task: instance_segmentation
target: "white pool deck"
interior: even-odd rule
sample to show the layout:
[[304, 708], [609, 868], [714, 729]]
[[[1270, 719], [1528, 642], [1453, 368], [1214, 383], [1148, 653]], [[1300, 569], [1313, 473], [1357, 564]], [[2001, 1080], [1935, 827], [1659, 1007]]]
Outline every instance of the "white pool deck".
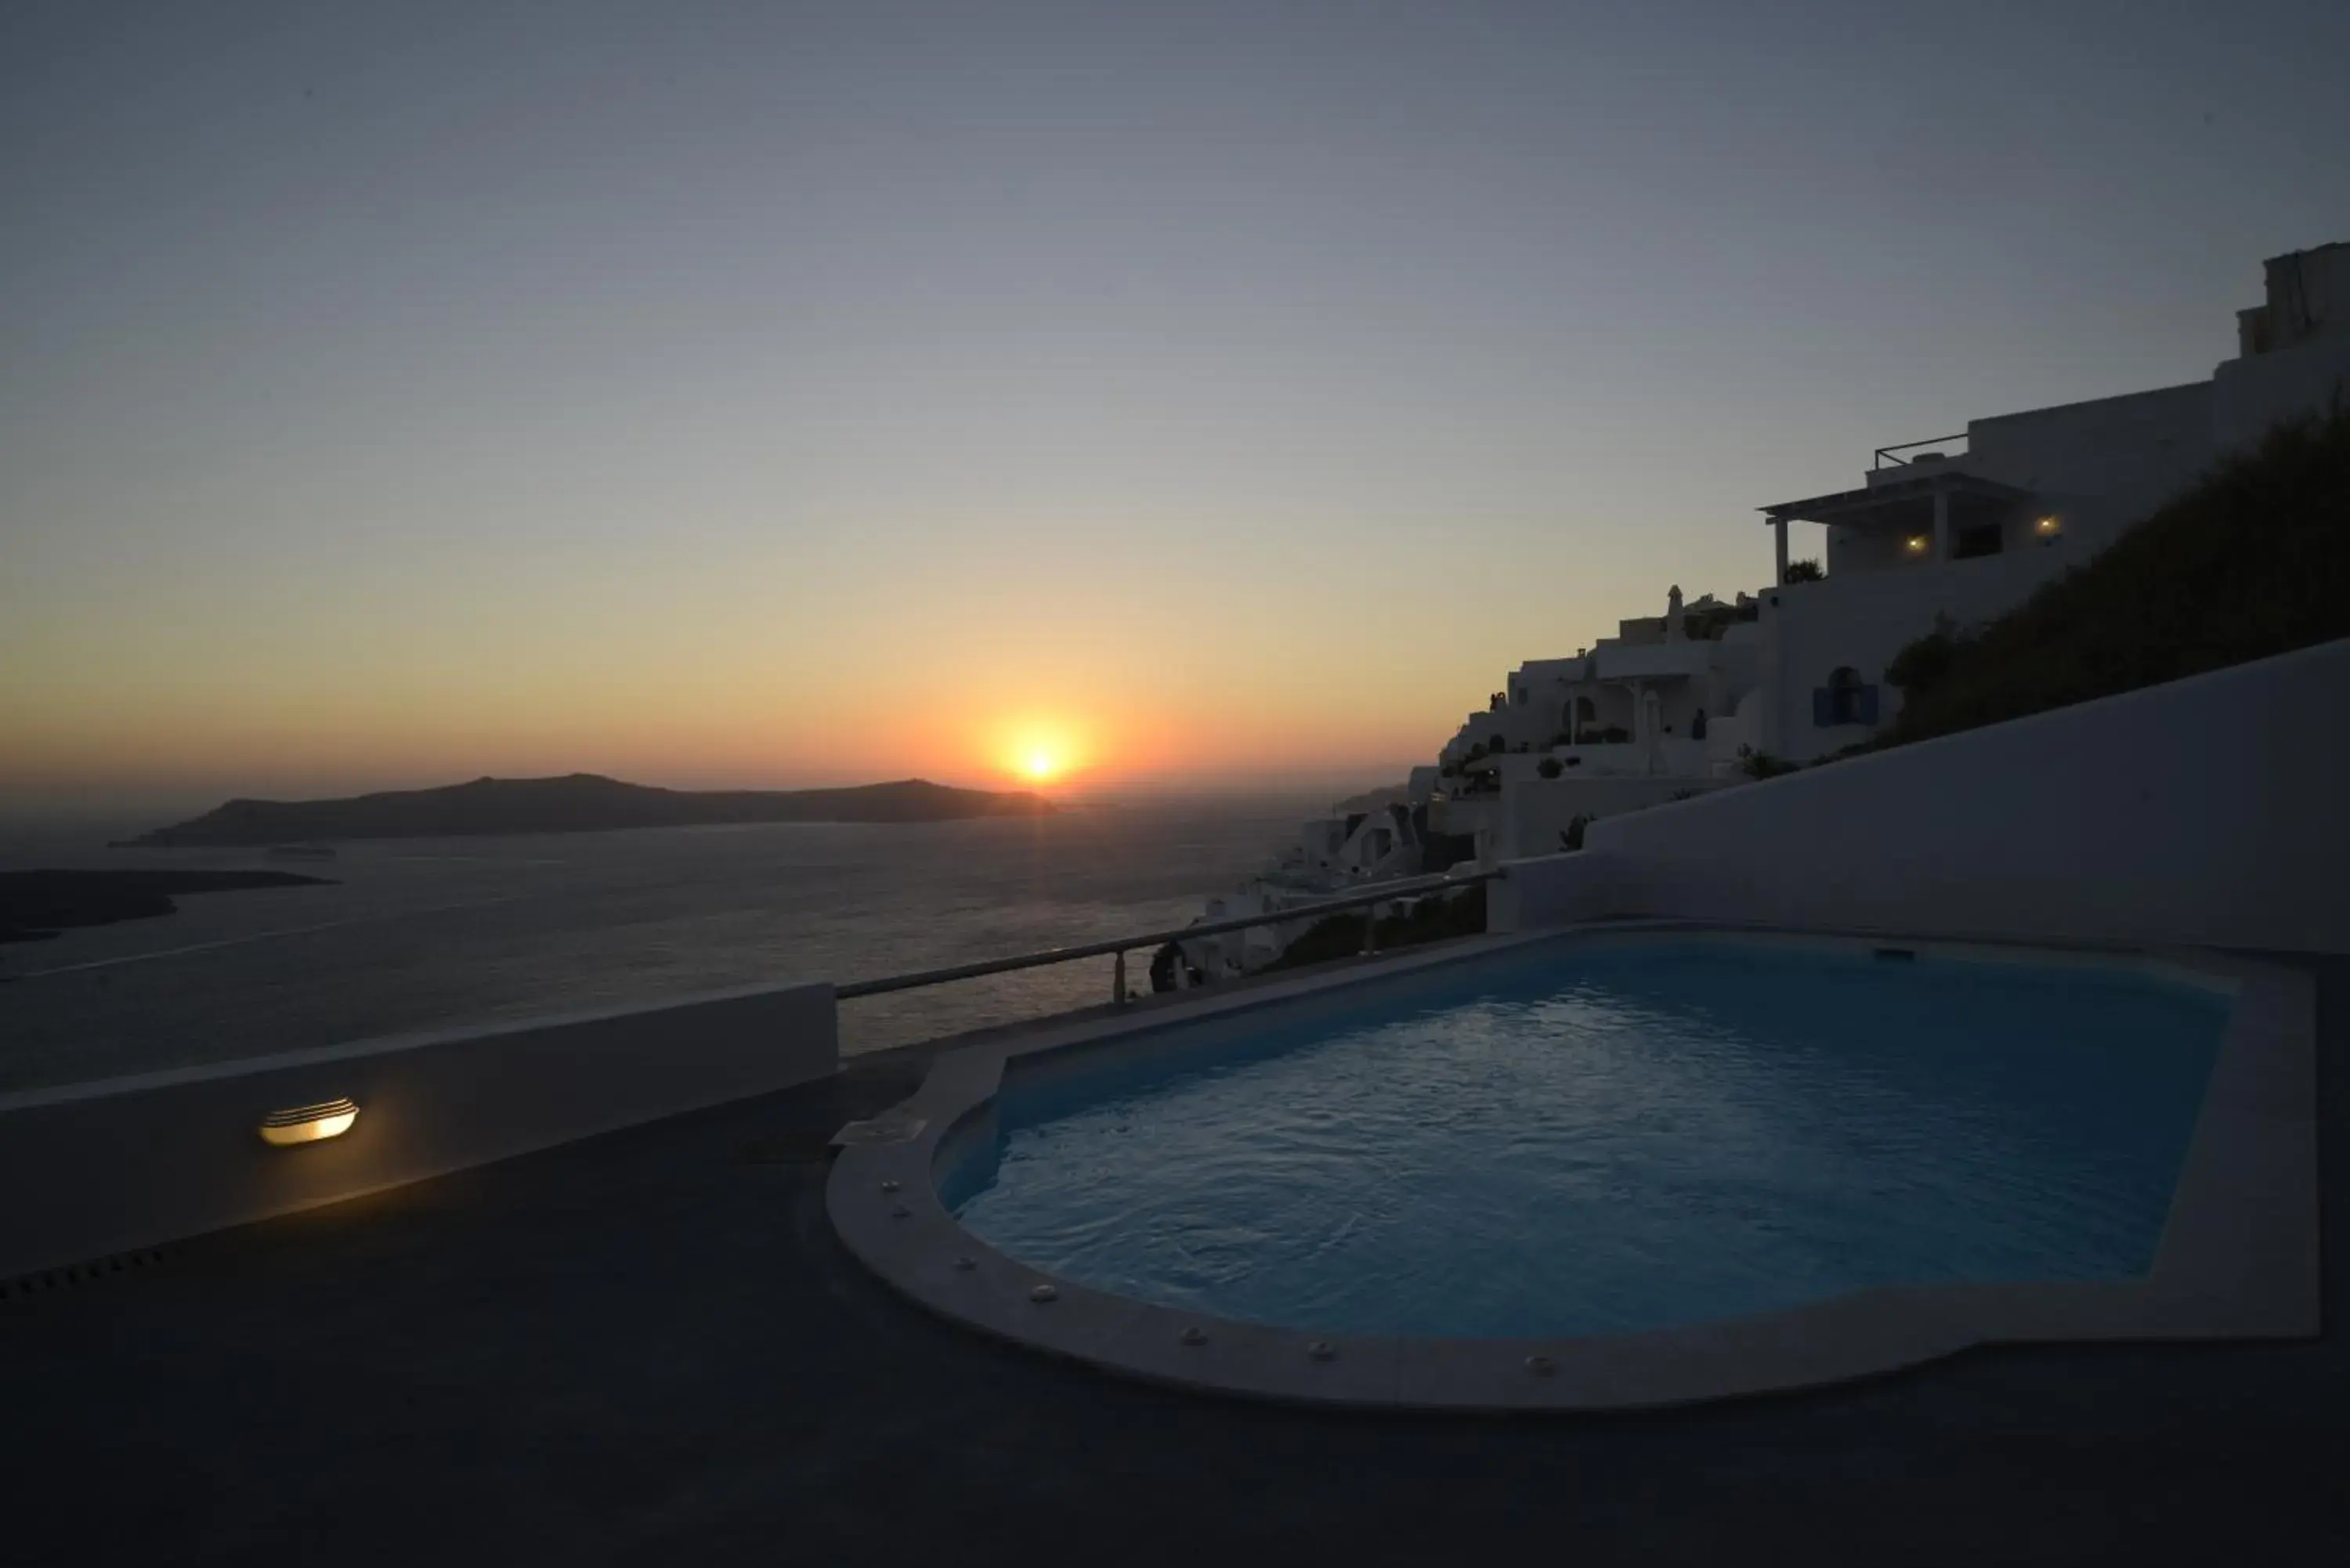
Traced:
[[[2306, 974], [2212, 952], [2048, 948], [1740, 929], [1671, 921], [1622, 921], [1490, 938], [1198, 1002], [1175, 1013], [1088, 1021], [941, 1056], [914, 1096], [879, 1116], [843, 1128], [826, 1203], [839, 1239], [858, 1260], [914, 1302], [952, 1321], [1039, 1351], [1149, 1381], [1263, 1400], [1436, 1411], [1597, 1411], [1665, 1407], [1868, 1377], [1993, 1344], [2302, 1339], [2320, 1333], [2314, 984]], [[962, 1228], [939, 1198], [938, 1175], [996, 1130], [995, 1096], [1006, 1075], [1086, 1069], [1102, 1050], [1128, 1056], [1163, 1041], [1193, 1044], [1218, 1015], [1276, 1007], [1538, 944], [1612, 943], [1696, 935], [1744, 943], [1859, 950], [1902, 946], [1923, 959], [2137, 970], [2232, 992], [2232, 1010], [2151, 1272], [2133, 1281], [1920, 1284], [1856, 1291], [1785, 1311], [1643, 1333], [1580, 1337], [1455, 1339], [1327, 1334], [1230, 1320], [1096, 1291], [1023, 1264]]]

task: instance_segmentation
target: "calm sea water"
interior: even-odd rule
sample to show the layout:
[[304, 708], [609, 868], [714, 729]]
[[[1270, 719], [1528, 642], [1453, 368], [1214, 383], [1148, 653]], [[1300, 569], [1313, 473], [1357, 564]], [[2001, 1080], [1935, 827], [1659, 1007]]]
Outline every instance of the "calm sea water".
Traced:
[[[51, 941], [0, 945], [0, 1091], [322, 1045], [404, 1031], [515, 1019], [553, 1011], [641, 1003], [718, 987], [804, 977], [844, 981], [1177, 925], [1199, 914], [1203, 899], [1262, 867], [1322, 801], [1251, 800], [1077, 807], [1048, 818], [905, 826], [793, 825], [348, 844], [331, 863], [271, 861], [253, 852], [109, 852], [105, 828], [0, 837], [0, 867], [264, 867], [333, 877], [337, 886], [186, 896], [172, 917], [71, 931]], [[862, 1052], [1107, 1000], [1111, 961], [1105, 959], [844, 1003], [843, 1049]], [[1148, 985], [1141, 955], [1128, 961], [1131, 984]]]

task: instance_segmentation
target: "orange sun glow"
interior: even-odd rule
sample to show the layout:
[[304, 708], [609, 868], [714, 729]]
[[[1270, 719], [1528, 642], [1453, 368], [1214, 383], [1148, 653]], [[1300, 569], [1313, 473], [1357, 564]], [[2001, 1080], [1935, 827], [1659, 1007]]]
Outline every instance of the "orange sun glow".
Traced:
[[1002, 723], [986, 747], [999, 771], [1033, 785], [1066, 783], [1093, 764], [1096, 750], [1074, 725], [1060, 718], [1032, 717]]

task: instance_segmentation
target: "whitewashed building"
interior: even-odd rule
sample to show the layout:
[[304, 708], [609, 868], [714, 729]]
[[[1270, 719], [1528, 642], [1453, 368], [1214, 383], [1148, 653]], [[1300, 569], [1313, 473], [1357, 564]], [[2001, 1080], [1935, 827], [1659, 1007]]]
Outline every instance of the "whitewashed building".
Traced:
[[[1231, 893], [1210, 900], [1200, 920], [1205, 922], [1280, 911], [1320, 901], [1367, 882], [1415, 876], [1422, 870], [1426, 809], [1400, 804], [1311, 819], [1301, 826], [1296, 842], [1271, 867]], [[1184, 968], [1176, 983], [1188, 983], [1193, 973], [1204, 980], [1227, 979], [1259, 969], [1274, 961], [1320, 918], [1309, 918], [1178, 941]]]
[[[1773, 535], [1773, 586], [1725, 606], [1708, 597], [1684, 607], [1675, 587], [1664, 616], [1633, 620], [1576, 658], [1529, 660], [1441, 750], [1437, 772], [1414, 774], [1414, 799], [1434, 799], [1431, 826], [1477, 837], [1481, 855], [1515, 857], [1559, 849], [1575, 817], [1600, 817], [1737, 781], [1745, 751], [1804, 763], [1866, 740], [1897, 714], [1900, 693], [1884, 677], [1896, 654], [1944, 622], [1963, 629], [1997, 618], [2095, 553], [2281, 421], [2350, 404], [2350, 243], [2268, 260], [2265, 303], [2239, 313], [2239, 354], [2201, 382], [1972, 421], [1960, 435], [1877, 448], [1859, 486], [1760, 507]], [[1789, 583], [1789, 527], [1799, 521], [1826, 527], [1823, 576]]]
[[1481, 857], [1539, 854], [1563, 847], [1575, 818], [1613, 815], [1718, 786], [1734, 778], [1741, 736], [1735, 711], [1756, 685], [1759, 604], [1745, 595], [1727, 605], [1708, 596], [1687, 604], [1675, 586], [1661, 616], [1621, 621], [1617, 634], [1571, 658], [1530, 661], [1513, 673], [1486, 712], [1471, 715], [1440, 753], [1430, 823], [1438, 831], [1476, 838]]
[[[2105, 546], [2280, 421], [2350, 405], [2350, 243], [2268, 260], [2265, 303], [2239, 313], [2239, 354], [2200, 382], [1977, 420], [1957, 435], [1877, 448], [1859, 486], [1760, 507], [1773, 536], [1773, 586], [1725, 601], [1669, 590], [1663, 614], [1621, 620], [1615, 634], [1575, 654], [1523, 662], [1407, 785], [1410, 807], [1315, 820], [1274, 868], [1210, 908], [1209, 917], [1276, 911], [1362, 881], [1418, 873], [1435, 835], [1472, 842], [1480, 860], [1553, 853], [1573, 842], [1575, 825], [1742, 783], [1749, 753], [1806, 763], [1866, 740], [1895, 717], [1900, 699], [1884, 671], [1900, 649], [1946, 622], [1964, 629], [1998, 617]], [[1212, 976], [1262, 967], [1292, 941], [1303, 924], [1183, 943], [1193, 966]], [[1820, 576], [1789, 583], [1791, 524], [1826, 528]]]
[[[2350, 244], [2337, 244], [2267, 261], [2265, 304], [2239, 313], [2239, 357], [2220, 364], [2211, 378], [2189, 384], [1974, 421], [1958, 436], [1878, 449], [1860, 486], [1761, 507], [1773, 535], [1779, 587], [1762, 595], [1757, 687], [1741, 722], [1755, 749], [1802, 762], [1866, 739], [1897, 712], [1900, 694], [1883, 679], [1889, 660], [1943, 618], [1962, 628], [1996, 618], [2100, 549], [2280, 421], [2350, 403]], [[1826, 526], [1825, 576], [1787, 584], [1789, 524], [1801, 521]]]

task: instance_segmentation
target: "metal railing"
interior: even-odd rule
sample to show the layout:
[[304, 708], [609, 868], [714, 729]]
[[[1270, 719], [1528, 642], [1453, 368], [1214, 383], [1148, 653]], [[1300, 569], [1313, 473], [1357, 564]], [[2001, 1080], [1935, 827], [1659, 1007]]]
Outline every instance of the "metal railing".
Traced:
[[1889, 462], [1895, 465], [1907, 465], [1911, 460], [1897, 454], [1926, 447], [1967, 441], [1970, 432], [1961, 431], [1952, 435], [1933, 438], [1875, 449], [1872, 472], [1880, 469]]
[[[835, 997], [843, 1001], [1114, 954], [1113, 1003], [1122, 1007], [1128, 1002], [1126, 954], [1130, 951], [1177, 941], [1305, 919], [1428, 893], [1457, 889], [1489, 882], [1505, 875], [1500, 868], [1484, 868], [1365, 885], [1364, 890], [1271, 912], [1194, 923], [1186, 927], [853, 982], [836, 987]], [[1377, 919], [1366, 920], [1364, 955], [1376, 952]]]

